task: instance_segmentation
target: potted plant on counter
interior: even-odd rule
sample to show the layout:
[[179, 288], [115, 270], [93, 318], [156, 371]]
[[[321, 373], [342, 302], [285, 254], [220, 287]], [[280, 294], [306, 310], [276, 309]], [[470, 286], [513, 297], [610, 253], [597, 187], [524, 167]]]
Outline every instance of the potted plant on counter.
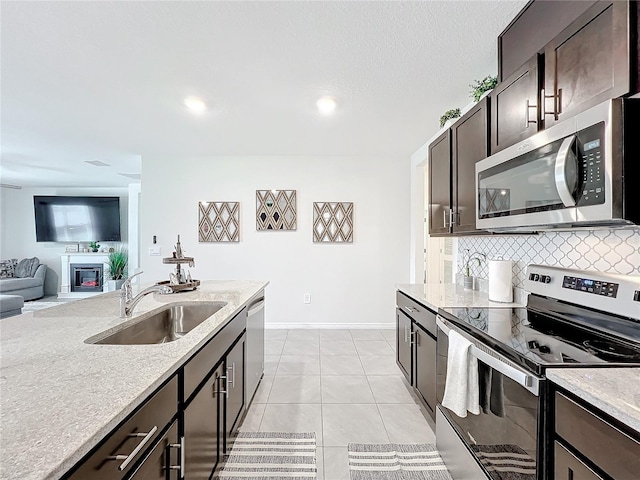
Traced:
[[119, 290], [127, 277], [128, 253], [125, 247], [119, 247], [113, 250], [115, 251], [109, 253], [107, 262], [108, 270], [106, 274], [108, 279], [106, 283], [106, 290], [109, 291]]
[[94, 242], [90, 242], [89, 247], [90, 248], [92, 252], [96, 253], [100, 247], [100, 246], [97, 242], [93, 241]]

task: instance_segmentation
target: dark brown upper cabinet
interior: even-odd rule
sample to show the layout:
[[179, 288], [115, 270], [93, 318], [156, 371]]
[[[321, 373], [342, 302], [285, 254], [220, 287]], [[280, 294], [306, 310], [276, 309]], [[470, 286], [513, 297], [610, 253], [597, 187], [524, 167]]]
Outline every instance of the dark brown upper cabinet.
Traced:
[[551, 41], [544, 49], [545, 67], [544, 94], [545, 98], [544, 126], [549, 127], [556, 123], [609, 99], [630, 94], [635, 86], [635, 73], [632, 68], [634, 64], [633, 59], [637, 57], [637, 27], [633, 2], [621, 1], [599, 1]]
[[540, 81], [539, 66], [540, 60], [537, 53], [530, 61], [518, 69], [508, 78], [497, 85], [490, 95], [491, 99], [491, 155], [538, 132], [540, 127], [539, 98], [539, 89]]
[[428, 148], [429, 194], [429, 233], [433, 235], [436, 234], [448, 234], [450, 230], [451, 188], [451, 130], [448, 129], [431, 143]]
[[484, 98], [470, 110], [457, 122], [452, 127], [452, 192], [453, 202], [452, 233], [476, 232], [475, 164], [489, 155], [489, 116], [490, 104], [488, 98]]
[[508, 78], [535, 55], [543, 50], [545, 46], [575, 20], [579, 18], [596, 0], [546, 0], [544, 1], [530, 1], [519, 13], [498, 37], [498, 81], [502, 82]]
[[476, 213], [475, 194], [475, 164], [488, 156], [489, 99], [485, 97], [467, 112], [450, 128], [433, 141], [428, 148], [429, 154], [429, 234], [434, 235], [447, 235], [452, 234], [477, 233], [475, 222]]

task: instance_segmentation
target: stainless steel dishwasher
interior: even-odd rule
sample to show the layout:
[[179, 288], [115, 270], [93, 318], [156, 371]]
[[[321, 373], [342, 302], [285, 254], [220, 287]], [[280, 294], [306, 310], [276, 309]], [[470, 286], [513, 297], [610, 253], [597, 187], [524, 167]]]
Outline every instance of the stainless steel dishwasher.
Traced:
[[246, 378], [245, 399], [245, 405], [249, 405], [253, 397], [264, 372], [264, 295], [262, 292], [255, 300], [250, 303], [247, 313], [246, 340], [245, 377]]

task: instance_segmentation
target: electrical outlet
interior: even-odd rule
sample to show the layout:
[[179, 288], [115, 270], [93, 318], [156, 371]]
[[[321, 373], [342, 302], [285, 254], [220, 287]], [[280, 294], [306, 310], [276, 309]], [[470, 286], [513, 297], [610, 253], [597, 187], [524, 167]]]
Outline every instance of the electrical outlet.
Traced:
[[309, 293], [305, 293], [304, 296], [304, 303], [306, 304], [310, 304], [311, 302], [311, 294]]
[[161, 254], [161, 247], [157, 246], [155, 247], [149, 247], [148, 250], [148, 255], [151, 256], [160, 256]]

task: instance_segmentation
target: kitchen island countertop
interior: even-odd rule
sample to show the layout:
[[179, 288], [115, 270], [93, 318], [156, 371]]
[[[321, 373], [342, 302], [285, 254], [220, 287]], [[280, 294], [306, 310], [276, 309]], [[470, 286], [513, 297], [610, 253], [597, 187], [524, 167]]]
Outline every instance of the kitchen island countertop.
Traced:
[[[183, 364], [194, 353], [210, 339], [269, 283], [261, 281], [203, 281], [198, 290], [169, 295], [146, 295], [136, 307], [132, 319], [120, 319], [118, 291], [0, 320], [0, 479], [42, 480], [60, 478]], [[225, 306], [182, 338], [169, 343], [152, 345], [100, 345], [85, 343], [87, 339], [119, 329], [122, 323], [134, 323], [141, 314], [175, 303], [210, 302], [226, 302]]]

